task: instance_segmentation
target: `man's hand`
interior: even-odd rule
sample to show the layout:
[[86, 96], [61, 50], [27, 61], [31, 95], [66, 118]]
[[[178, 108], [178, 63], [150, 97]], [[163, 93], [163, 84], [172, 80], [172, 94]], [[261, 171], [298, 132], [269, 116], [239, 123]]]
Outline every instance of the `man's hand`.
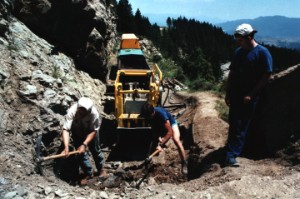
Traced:
[[158, 139], [160, 144], [161, 142], [162, 144], [162, 138], [160, 137]]
[[82, 146], [79, 146], [77, 150], [79, 151], [79, 154], [81, 154], [85, 153], [86, 149], [86, 146], [84, 145], [80, 145]]
[[251, 96], [244, 96], [244, 99], [243, 100], [245, 104], [249, 103], [252, 99]]
[[62, 154], [64, 154], [66, 158], [69, 157], [69, 150], [67, 146], [61, 153]]
[[160, 153], [163, 149], [162, 147], [158, 145], [156, 148], [156, 151], [157, 149]]

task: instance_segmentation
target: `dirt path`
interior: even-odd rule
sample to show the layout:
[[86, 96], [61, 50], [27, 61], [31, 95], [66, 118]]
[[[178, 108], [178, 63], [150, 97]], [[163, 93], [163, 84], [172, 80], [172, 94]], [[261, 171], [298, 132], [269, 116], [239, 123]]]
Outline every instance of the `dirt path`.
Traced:
[[[229, 199], [240, 198], [300, 198], [300, 178], [299, 167], [287, 167], [279, 164], [280, 160], [273, 159], [253, 160], [243, 157], [237, 158], [241, 165], [239, 168], [222, 167], [222, 148], [226, 143], [228, 124], [219, 118], [218, 113], [215, 109], [217, 100], [222, 100], [215, 95], [209, 92], [201, 92], [189, 95], [198, 100], [198, 105], [186, 111], [185, 116], [194, 113], [192, 125], [194, 145], [189, 151], [190, 166], [189, 167], [190, 177], [189, 181], [177, 185], [171, 184], [164, 184], [157, 186], [153, 189], [157, 190], [158, 195], [154, 195], [150, 198], [178, 198], [231, 198]], [[186, 121], [184, 114], [178, 121]], [[189, 96], [187, 93], [183, 95]]]
[[222, 147], [225, 143], [227, 135], [228, 124], [218, 117], [219, 113], [215, 109], [218, 98], [211, 93], [207, 92], [195, 93], [194, 95], [198, 100], [200, 102], [193, 120], [193, 133], [195, 141], [200, 147], [208, 150], [215, 149]]
[[[300, 198], [300, 174], [296, 168], [286, 167], [277, 163], [278, 161], [274, 159], [265, 159], [257, 161], [252, 160], [242, 157], [237, 158], [241, 165], [239, 168], [223, 167], [221, 163], [222, 159], [222, 148], [226, 142], [227, 134], [228, 124], [218, 117], [218, 113], [215, 109], [217, 100], [222, 100], [213, 94], [208, 92], [194, 93], [193, 96], [199, 100], [199, 104], [196, 109], [195, 116], [193, 120], [193, 135], [195, 143], [202, 151], [197, 155], [190, 152], [190, 158], [194, 161], [192, 169], [193, 175], [191, 180], [178, 186], [170, 185], [169, 192], [175, 192], [176, 198]], [[167, 191], [166, 189], [163, 193], [159, 194], [152, 198], [163, 198]], [[196, 158], [199, 162], [195, 162]]]

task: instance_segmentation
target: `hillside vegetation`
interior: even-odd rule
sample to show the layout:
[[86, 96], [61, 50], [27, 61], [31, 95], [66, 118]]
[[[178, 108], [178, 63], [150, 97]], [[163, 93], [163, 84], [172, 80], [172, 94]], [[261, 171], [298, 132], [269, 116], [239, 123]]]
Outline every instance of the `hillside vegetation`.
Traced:
[[[221, 64], [229, 62], [233, 52], [237, 45], [231, 33], [225, 33], [222, 28], [205, 22], [201, 22], [194, 19], [188, 19], [184, 17], [180, 17], [176, 19], [166, 18], [167, 27], [160, 28], [157, 24], [150, 24], [148, 18], [143, 16], [141, 12], [137, 10], [134, 15], [129, 0], [120, 0], [116, 5], [116, 13], [119, 17], [117, 21], [117, 29], [119, 33], [126, 32], [133, 32], [140, 36], [144, 36], [152, 40], [155, 45], [159, 48], [163, 55], [164, 60], [153, 60], [161, 62], [162, 70], [166, 69], [166, 74], [185, 82], [192, 90], [215, 89], [222, 78], [223, 72], [221, 69]], [[273, 46], [267, 46], [273, 57], [274, 67], [274, 71], [278, 72], [296, 64], [300, 63], [300, 52], [295, 50]], [[267, 28], [263, 26], [258, 26], [262, 29]], [[172, 68], [170, 73], [170, 68]]]

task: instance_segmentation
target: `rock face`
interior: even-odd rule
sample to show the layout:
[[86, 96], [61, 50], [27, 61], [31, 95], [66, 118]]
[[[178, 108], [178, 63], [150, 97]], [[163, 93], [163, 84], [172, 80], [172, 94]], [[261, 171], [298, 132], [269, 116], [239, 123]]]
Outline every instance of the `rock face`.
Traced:
[[110, 5], [106, 4], [107, 1], [103, 0], [96, 1], [84, 0], [74, 0], [70, 1], [62, 0], [55, 0], [51, 1], [45, 0], [39, 0], [35, 1], [29, 0], [15, 0], [11, 5], [13, 13], [35, 33], [55, 45], [55, 49], [52, 49], [53, 51], [62, 50], [72, 57], [76, 63], [77, 67], [89, 73], [92, 77], [104, 80], [107, 72], [106, 65], [109, 53], [113, 47], [115, 42], [116, 33], [115, 16]]
[[[249, 134], [249, 139], [245, 146], [247, 151], [255, 156], [264, 155], [272, 155], [282, 148], [287, 146], [289, 142], [293, 143], [300, 138], [300, 129], [299, 116], [300, 108], [299, 104], [300, 100], [300, 95], [298, 91], [300, 90], [300, 65], [296, 65], [273, 76], [261, 100], [251, 128]], [[299, 152], [299, 147], [298, 145], [292, 150]], [[299, 155], [297, 162], [300, 158]]]
[[[10, 4], [0, 3], [0, 27], [1, 31], [0, 40], [0, 112], [1, 119], [0, 121], [1, 147], [1, 154], [6, 154], [10, 153], [14, 156], [21, 156], [27, 160], [32, 160], [32, 155], [31, 151], [34, 150], [34, 140], [38, 133], [42, 133], [53, 139], [59, 136], [64, 115], [71, 104], [75, 103], [81, 96], [86, 96], [92, 99], [101, 115], [105, 118], [106, 114], [104, 113], [102, 104], [105, 99], [104, 95], [106, 88], [104, 84], [99, 80], [91, 78], [89, 74], [75, 69], [75, 65], [73, 59], [60, 52], [55, 50], [55, 47], [29, 30], [24, 24], [12, 16], [8, 9]], [[33, 162], [27, 161], [23, 172], [29, 174], [34, 172], [34, 167]], [[13, 145], [23, 152], [18, 153], [12, 145], [7, 141], [13, 140]], [[12, 161], [12, 165], [16, 165], [16, 163]], [[4, 166], [8, 168], [11, 166]]]
[[267, 94], [269, 99], [263, 112], [264, 116], [261, 121], [264, 125], [263, 131], [266, 132], [267, 139], [270, 140], [269, 148], [275, 151], [280, 148], [284, 147], [288, 142], [296, 140], [300, 138], [300, 124], [299, 120], [300, 106], [300, 93], [297, 91], [300, 91], [300, 65], [295, 65], [297, 66], [292, 67], [287, 70], [275, 75], [272, 82]]

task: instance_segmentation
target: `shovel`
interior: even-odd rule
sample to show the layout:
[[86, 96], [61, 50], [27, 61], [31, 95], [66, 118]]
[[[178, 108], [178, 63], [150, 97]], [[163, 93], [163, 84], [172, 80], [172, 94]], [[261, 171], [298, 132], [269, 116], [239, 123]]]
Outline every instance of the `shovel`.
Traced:
[[142, 167], [144, 164], [147, 170], [145, 174], [141, 179], [136, 185], [136, 188], [140, 189], [139, 188], [142, 182], [146, 179], [150, 172], [151, 171], [153, 170], [154, 166], [155, 165], [152, 165], [148, 166], [148, 165], [154, 156], [160, 152], [161, 151], [157, 149], [156, 151], [155, 151], [147, 158], [146, 159], [141, 165]]
[[158, 150], [156, 150], [147, 158], [146, 159], [143, 163], [142, 165], [146, 165], [151, 161], [154, 156], [160, 152], [160, 150], [156, 149]]
[[[56, 154], [58, 155], [53, 155], [44, 157], [40, 157], [42, 156], [36, 158], [37, 166], [37, 173], [40, 173], [38, 174], [43, 175], [42, 165], [42, 161], [43, 162], [47, 160], [60, 158], [65, 157], [65, 154]], [[79, 151], [75, 150], [77, 151], [73, 151], [69, 152], [69, 155], [72, 155], [79, 154]]]
[[[59, 154], [43, 157], [41, 155], [42, 136], [42, 134], [40, 134], [37, 139], [35, 150], [36, 152], [35, 160], [37, 163], [37, 173], [40, 173], [38, 174], [43, 175], [42, 165], [42, 161], [43, 162], [47, 160], [59, 158], [65, 157], [65, 154]], [[75, 150], [77, 151], [73, 151], [69, 152], [69, 155], [72, 155], [79, 154], [79, 151]]]
[[[39, 163], [40, 163], [47, 160], [59, 158], [67, 156], [64, 154], [56, 154], [58, 155], [54, 155], [43, 157], [38, 157], [36, 161]], [[77, 151], [73, 151], [69, 152], [69, 155], [74, 155], [79, 153], [79, 151], [75, 150]]]

